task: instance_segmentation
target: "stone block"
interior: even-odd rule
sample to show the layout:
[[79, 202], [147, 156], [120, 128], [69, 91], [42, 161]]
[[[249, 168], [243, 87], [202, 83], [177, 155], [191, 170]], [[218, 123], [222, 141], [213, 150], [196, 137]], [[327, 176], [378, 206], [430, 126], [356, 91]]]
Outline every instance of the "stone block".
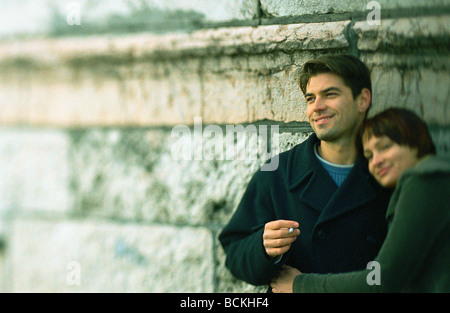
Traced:
[[449, 72], [448, 54], [447, 49], [450, 30], [447, 23], [448, 17], [444, 16], [437, 16], [391, 19], [382, 20], [381, 26], [372, 26], [363, 21], [355, 23], [353, 29], [357, 38], [357, 45], [361, 52], [361, 59], [370, 67], [372, 74], [373, 106], [369, 116], [393, 106], [404, 107], [413, 110], [422, 117], [430, 124], [447, 125], [450, 118], [450, 111], [448, 110]]
[[112, 125], [131, 125], [138, 126], [144, 124], [158, 125], [165, 124], [192, 123], [194, 116], [199, 116], [201, 109], [201, 88], [197, 62], [183, 63], [179, 61], [168, 64], [159, 62], [142, 65], [116, 66], [102, 66], [95, 63], [81, 67], [42, 69], [34, 71], [28, 68], [0, 71], [0, 76], [4, 78], [0, 86], [0, 102], [2, 106], [0, 118], [3, 123], [24, 123], [36, 125], [79, 126]]
[[219, 22], [235, 20], [247, 20], [259, 17], [258, 16], [258, 0], [242, 0], [220, 1], [196, 0], [192, 1], [162, 0], [149, 0], [146, 4], [166, 10], [173, 11], [181, 10], [186, 11], [193, 11], [205, 16], [205, 20]]
[[[276, 153], [303, 141], [309, 134], [276, 133], [276, 129], [262, 125], [241, 126], [241, 131], [233, 125], [228, 129], [217, 126], [203, 125], [205, 128], [191, 129], [185, 126], [186, 133], [169, 132], [162, 130], [94, 130], [72, 134], [73, 144], [70, 155], [71, 168], [73, 172], [72, 181], [75, 203], [74, 214], [130, 220], [193, 225], [221, 224], [230, 217], [242, 195], [248, 182], [253, 174], [263, 163], [271, 152]], [[269, 146], [263, 143], [270, 137], [272, 142]], [[258, 134], [251, 130], [267, 132]]]
[[43, 0], [25, 0], [19, 1], [3, 0], [0, 17], [4, 22], [0, 27], [0, 37], [52, 35], [61, 36], [83, 36], [91, 34], [145, 32], [163, 33], [168, 32], [185, 32], [197, 29], [204, 24], [247, 20], [251, 20], [259, 17], [258, 0], [238, 0], [218, 1], [196, 0], [184, 1], [162, 0], [117, 0], [113, 1], [99, 0], [95, 1], [83, 0], [72, 1], [68, 0], [53, 1]]
[[11, 264], [12, 292], [213, 292], [213, 264], [212, 239], [209, 231], [202, 228], [128, 224], [117, 224], [103, 221], [60, 221], [16, 220], [14, 224], [9, 261]]
[[261, 0], [261, 8], [265, 15], [276, 17], [297, 16], [311, 14], [320, 14], [339, 13], [353, 11], [365, 10], [365, 3], [358, 1], [329, 1], [307, 0], [283, 0], [279, 1], [273, 0]]
[[[448, 108], [448, 94], [450, 82], [448, 69], [444, 70], [435, 70], [427, 68], [418, 63], [417, 68], [402, 69], [383, 66], [385, 65], [374, 66], [372, 70], [373, 105], [369, 116], [390, 107], [403, 107], [413, 110], [427, 122], [433, 124], [448, 125], [450, 118], [450, 111]], [[392, 58], [396, 58], [395, 54]]]
[[356, 22], [353, 28], [358, 39], [357, 46], [360, 51], [399, 51], [405, 54], [417, 55], [426, 53], [430, 48], [434, 52], [446, 53], [446, 48], [448, 45], [448, 39], [450, 32], [450, 27], [448, 22], [449, 16], [445, 15], [442, 16], [424, 16], [409, 18], [385, 19], [381, 21], [380, 25], [371, 25], [365, 21]]
[[1, 251], [0, 254], [0, 291], [1, 293], [5, 293], [8, 292], [9, 286], [8, 268], [6, 264], [6, 256], [5, 251]]
[[304, 61], [326, 49], [344, 51], [348, 46], [344, 33], [349, 21], [342, 22], [242, 27], [200, 31], [187, 35], [170, 35], [159, 37], [147, 35], [125, 37], [47, 40], [4, 44], [0, 49], [0, 122], [10, 125], [23, 124], [79, 127], [86, 126], [150, 126], [192, 124], [194, 116], [202, 116], [206, 123], [241, 123], [268, 119], [285, 122], [305, 120], [304, 103], [295, 81], [298, 69]]
[[39, 129], [35, 130], [22, 128], [13, 128], [11, 129], [3, 129], [0, 135], [0, 161], [5, 166], [0, 167], [0, 190], [1, 196], [0, 211], [19, 210], [23, 212], [38, 211], [58, 213], [64, 213], [72, 209], [72, 199], [70, 190], [70, 173], [68, 159], [69, 139], [63, 131], [52, 129]]
[[299, 70], [299, 64], [311, 53], [297, 53], [293, 55], [289, 55], [282, 53], [273, 53], [265, 56], [256, 56], [232, 57], [236, 65], [240, 62], [245, 65], [239, 64], [236, 69], [230, 68], [222, 70], [220, 66], [224, 58], [214, 60], [218, 65], [215, 69], [212, 65], [213, 61], [208, 61], [207, 68], [202, 76], [204, 99], [206, 99], [202, 114], [203, 118], [209, 123], [230, 124], [235, 124], [268, 120], [288, 122], [306, 120], [306, 106], [301, 91], [297, 84], [297, 78]]
[[[338, 1], [328, 0], [324, 1], [314, 0], [261, 0], [261, 8], [264, 15], [274, 17], [283, 17], [307, 15], [320, 14], [329, 14], [357, 12], [369, 12], [367, 5], [372, 1], [367, 1], [363, 0], [355, 1], [342, 0]], [[426, 1], [428, 0], [398, 0], [394, 1], [390, 0], [377, 0], [382, 14], [384, 10], [418, 9], [419, 10], [424, 7], [431, 8], [436, 7], [438, 8], [448, 6], [448, 1], [444, 0]], [[373, 9], [373, 6], [369, 7]]]

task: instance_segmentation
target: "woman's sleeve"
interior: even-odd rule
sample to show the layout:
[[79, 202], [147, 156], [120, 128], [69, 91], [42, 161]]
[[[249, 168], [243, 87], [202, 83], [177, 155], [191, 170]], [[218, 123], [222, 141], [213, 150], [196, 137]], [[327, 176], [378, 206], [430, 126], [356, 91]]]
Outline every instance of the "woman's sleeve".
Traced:
[[372, 281], [371, 275], [375, 275], [374, 268], [348, 273], [319, 275], [321, 274], [304, 274], [297, 276], [294, 282], [294, 292], [400, 292], [413, 280], [417, 277], [423, 267], [424, 260], [429, 254], [433, 244], [449, 225], [450, 217], [450, 211], [447, 206], [450, 201], [449, 175], [411, 175], [405, 178], [394, 194], [392, 200], [396, 204], [393, 218], [390, 224], [387, 236], [375, 261], [379, 263], [379, 284], [369, 284], [366, 280]]

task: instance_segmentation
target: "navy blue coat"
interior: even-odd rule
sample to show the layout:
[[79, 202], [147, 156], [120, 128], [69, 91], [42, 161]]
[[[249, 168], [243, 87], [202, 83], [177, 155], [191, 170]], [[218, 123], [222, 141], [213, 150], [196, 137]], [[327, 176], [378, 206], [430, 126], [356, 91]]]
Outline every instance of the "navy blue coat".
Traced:
[[[314, 154], [314, 146], [318, 139], [313, 133], [306, 141], [279, 155], [279, 165], [276, 171], [257, 171], [249, 183], [241, 201], [230, 221], [220, 234], [219, 239], [226, 253], [226, 265], [234, 276], [251, 284], [258, 285], [268, 284], [284, 263], [307, 273], [335, 273], [366, 268], [368, 262], [373, 260], [377, 254], [386, 235], [387, 229], [385, 214], [391, 192], [379, 186], [369, 173], [365, 159], [360, 155], [347, 178], [338, 189], [337, 186]], [[279, 219], [292, 220], [299, 222], [300, 235], [279, 263], [275, 264], [265, 252], [262, 239], [265, 223]]]

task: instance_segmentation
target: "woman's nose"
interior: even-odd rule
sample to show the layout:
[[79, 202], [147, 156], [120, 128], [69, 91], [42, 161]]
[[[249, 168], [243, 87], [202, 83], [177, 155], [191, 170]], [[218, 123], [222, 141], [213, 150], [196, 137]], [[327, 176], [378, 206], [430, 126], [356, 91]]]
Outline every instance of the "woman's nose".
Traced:
[[373, 166], [376, 167], [381, 164], [383, 163], [383, 159], [382, 155], [378, 153], [374, 153], [372, 156], [372, 160], [371, 161]]

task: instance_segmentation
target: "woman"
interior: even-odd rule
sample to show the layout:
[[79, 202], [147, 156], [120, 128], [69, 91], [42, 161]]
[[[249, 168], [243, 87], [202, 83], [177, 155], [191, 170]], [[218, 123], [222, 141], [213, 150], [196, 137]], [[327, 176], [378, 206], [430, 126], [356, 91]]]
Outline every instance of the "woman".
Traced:
[[369, 171], [381, 185], [390, 188], [395, 188], [386, 213], [389, 228], [387, 236], [374, 262], [368, 264], [368, 269], [354, 272], [335, 274], [303, 274], [293, 267], [284, 267], [279, 276], [271, 281], [272, 292], [450, 292], [450, 159], [435, 156], [435, 149], [425, 123], [412, 112], [404, 109], [393, 108], [382, 112], [365, 122], [362, 126], [358, 138], [359, 145], [368, 161]]

